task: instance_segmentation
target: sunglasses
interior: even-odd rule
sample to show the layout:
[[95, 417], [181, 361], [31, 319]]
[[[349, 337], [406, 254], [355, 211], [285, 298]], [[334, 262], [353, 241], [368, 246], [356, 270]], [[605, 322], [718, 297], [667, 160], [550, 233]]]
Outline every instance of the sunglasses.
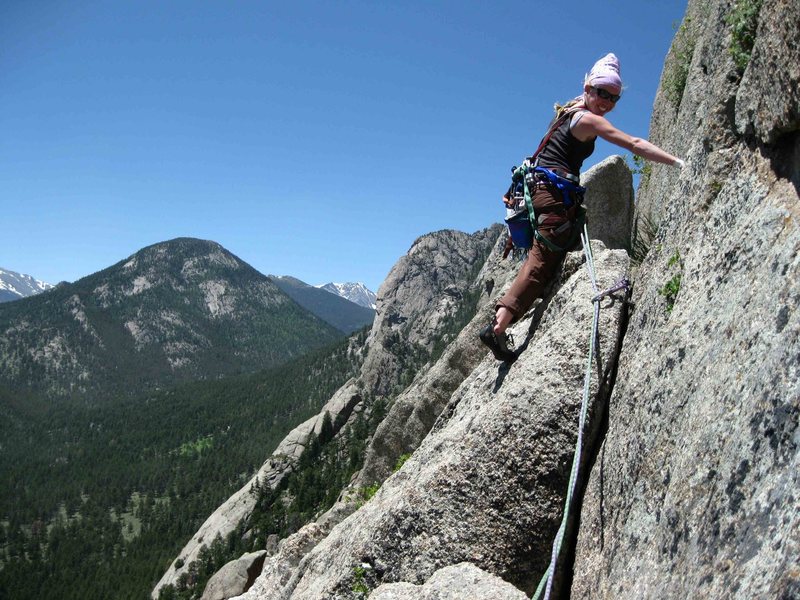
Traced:
[[612, 94], [604, 89], [592, 86], [591, 89], [593, 89], [598, 96], [602, 99], [610, 101], [615, 104], [621, 97], [621, 96], [617, 94]]

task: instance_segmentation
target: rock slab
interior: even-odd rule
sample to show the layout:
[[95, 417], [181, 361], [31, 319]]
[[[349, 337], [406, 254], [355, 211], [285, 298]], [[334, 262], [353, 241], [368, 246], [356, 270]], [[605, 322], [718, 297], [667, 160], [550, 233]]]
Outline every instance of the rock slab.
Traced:
[[406, 583], [382, 584], [369, 596], [369, 600], [527, 600], [528, 596], [507, 582], [468, 563], [461, 563], [438, 571], [422, 586]]

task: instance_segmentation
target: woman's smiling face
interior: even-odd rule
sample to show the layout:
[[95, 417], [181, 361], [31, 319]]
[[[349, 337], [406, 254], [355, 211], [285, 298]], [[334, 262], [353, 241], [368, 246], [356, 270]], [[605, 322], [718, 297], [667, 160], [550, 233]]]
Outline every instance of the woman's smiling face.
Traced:
[[586, 107], [593, 113], [602, 116], [613, 110], [616, 104], [611, 97], [617, 97], [620, 90], [612, 89], [607, 89], [603, 87], [596, 87], [586, 84], [584, 90], [584, 94], [586, 101]]

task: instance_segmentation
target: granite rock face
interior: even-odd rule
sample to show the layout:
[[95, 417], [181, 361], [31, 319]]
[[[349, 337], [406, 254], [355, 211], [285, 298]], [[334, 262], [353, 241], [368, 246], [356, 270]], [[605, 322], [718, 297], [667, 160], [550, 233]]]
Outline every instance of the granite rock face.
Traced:
[[482, 291], [479, 303], [483, 308], [444, 350], [442, 357], [429, 368], [422, 371], [405, 391], [399, 395], [367, 446], [363, 466], [352, 486], [356, 488], [383, 482], [391, 473], [401, 456], [413, 452], [429, 432], [455, 390], [486, 354], [486, 349], [477, 338], [476, 332], [493, 318], [491, 307], [497, 288], [505, 288], [513, 278], [518, 267], [517, 261], [501, 259], [506, 235], [499, 235], [489, 257], [471, 287]]
[[201, 600], [226, 600], [247, 591], [260, 573], [267, 554], [266, 550], [246, 554], [239, 558], [226, 564], [208, 581]]
[[587, 212], [587, 221], [591, 239], [602, 241], [607, 248], [618, 249], [626, 249], [630, 247], [634, 207], [634, 197], [632, 185], [632, 173], [621, 156], [610, 156], [581, 175], [581, 183], [586, 189], [584, 202]]
[[278, 553], [266, 559], [261, 574], [247, 593], [251, 596], [260, 597], [281, 589], [288, 585], [296, 574], [298, 566], [303, 558], [325, 537], [325, 531], [315, 523], [306, 525], [294, 534], [281, 541]]
[[430, 351], [446, 319], [456, 310], [466, 288], [483, 264], [497, 238], [499, 227], [493, 227], [471, 235], [456, 231], [440, 231], [423, 236], [416, 240], [407, 254], [397, 262], [378, 291], [376, 316], [368, 342], [370, 349], [362, 371], [362, 377], [365, 387], [378, 395], [389, 395], [396, 387], [399, 379], [406, 366], [402, 357], [417, 350]]
[[527, 600], [528, 596], [510, 584], [498, 577], [485, 572], [467, 562], [443, 568], [435, 573], [425, 584], [420, 586], [408, 583], [397, 583], [380, 585], [369, 597], [371, 600]]
[[[514, 326], [514, 333], [525, 350], [511, 367], [486, 356], [455, 391], [430, 433], [398, 472], [389, 477], [374, 497], [336, 527], [300, 561], [294, 573], [281, 585], [262, 585], [260, 579], [242, 599], [278, 599], [355, 598], [359, 584], [371, 590], [384, 583], [424, 584], [438, 569], [467, 561], [525, 590], [532, 591], [549, 562], [549, 548], [560, 521], [575, 440], [592, 315], [592, 289], [579, 255], [569, 256], [559, 283], [540, 322], [530, 315]], [[622, 308], [619, 302], [601, 312], [599, 356], [605, 374], [616, 354]], [[601, 287], [611, 285], [629, 267], [625, 251], [598, 250], [594, 259]], [[594, 378], [590, 396], [597, 400], [606, 388]], [[275, 582], [274, 574], [265, 569], [262, 579]]]
[[800, 4], [767, 0], [761, 5], [750, 62], [741, 74], [728, 51], [732, 40], [729, 3], [690, 1], [683, 28], [693, 36], [687, 83], [679, 106], [668, 97], [670, 65], [679, 54], [674, 46], [663, 76], [652, 127], [667, 147], [688, 158], [685, 172], [655, 170], [641, 192], [640, 207], [658, 215], [659, 230], [637, 276], [634, 297], [636, 308], [630, 320], [610, 407], [608, 432], [587, 486], [575, 559], [572, 598], [787, 598], [800, 596], [800, 513], [798, 509], [800, 482], [800, 318], [796, 309], [800, 299], [800, 237], [798, 84], [798, 29]]
[[765, 144], [777, 144], [783, 135], [797, 132], [800, 127], [800, 30], [800, 7], [795, 0], [772, 0], [763, 2], [758, 21], [757, 35], [750, 60], [736, 94], [735, 109], [735, 125], [738, 133], [756, 138]]

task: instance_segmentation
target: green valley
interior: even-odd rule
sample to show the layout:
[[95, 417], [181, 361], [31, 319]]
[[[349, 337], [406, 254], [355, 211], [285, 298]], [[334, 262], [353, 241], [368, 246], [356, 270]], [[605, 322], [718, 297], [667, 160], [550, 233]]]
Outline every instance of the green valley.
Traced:
[[111, 404], [74, 401], [52, 402], [0, 388], [0, 415], [5, 429], [0, 452], [0, 476], [5, 483], [0, 494], [0, 598], [144, 598], [186, 539], [217, 506], [246, 481], [291, 428], [316, 413], [333, 392], [359, 369], [366, 330], [295, 360], [279, 368], [212, 381], [195, 382], [136, 398], [121, 399]]

